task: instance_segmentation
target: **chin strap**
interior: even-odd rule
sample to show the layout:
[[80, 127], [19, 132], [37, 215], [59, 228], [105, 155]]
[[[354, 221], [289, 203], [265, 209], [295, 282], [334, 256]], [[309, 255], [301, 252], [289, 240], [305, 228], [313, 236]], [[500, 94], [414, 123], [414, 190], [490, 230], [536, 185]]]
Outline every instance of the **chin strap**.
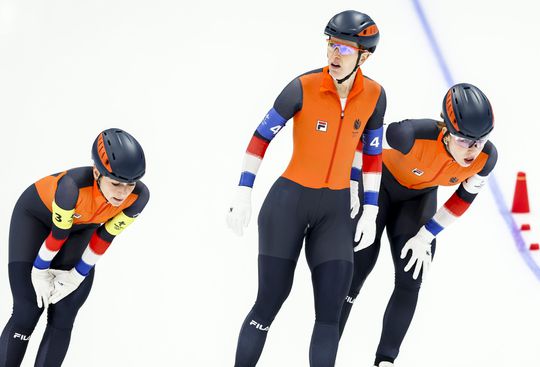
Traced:
[[447, 139], [449, 139], [450, 132], [447, 130], [444, 134], [442, 138], [442, 141], [445, 149], [447, 153], [451, 158], [455, 160], [453, 156], [448, 147]]
[[101, 173], [100, 172], [96, 180], [96, 181], [98, 188], [98, 189], [103, 197], [108, 202], [107, 198], [106, 198], [101, 189], [100, 185], [100, 181], [102, 177], [103, 177]]
[[357, 60], [356, 61], [356, 65], [354, 69], [348, 75], [341, 79], [335, 79], [339, 85], [340, 84], [341, 84], [347, 80], [355, 73], [359, 66], [360, 56], [361, 58], [361, 52], [358, 52]]

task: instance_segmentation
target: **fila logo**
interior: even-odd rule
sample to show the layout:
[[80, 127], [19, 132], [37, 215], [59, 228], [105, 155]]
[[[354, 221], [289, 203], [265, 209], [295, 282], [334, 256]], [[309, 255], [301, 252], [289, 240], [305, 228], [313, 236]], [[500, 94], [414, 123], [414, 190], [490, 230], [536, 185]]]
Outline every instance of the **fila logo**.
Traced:
[[251, 320], [249, 325], [251, 326], [251, 325], [255, 326], [256, 329], [266, 332], [269, 330], [269, 326], [263, 327], [264, 326], [260, 324], [254, 320]]
[[83, 216], [80, 214], [75, 213], [71, 216], [76, 219], [79, 219]]
[[329, 124], [325, 121], [319, 120], [317, 121], [316, 130], [319, 131], [326, 132], [327, 130], [327, 124]]
[[422, 176], [424, 173], [425, 172], [417, 168], [414, 168], [412, 171], [415, 175], [420, 176]]
[[354, 298], [353, 298], [349, 296], [347, 296], [345, 300], [347, 303], [353, 304], [354, 302]]
[[28, 341], [30, 338], [30, 336], [28, 336], [18, 333], [14, 333], [13, 339], [14, 338], [18, 338], [22, 340], [23, 341]]

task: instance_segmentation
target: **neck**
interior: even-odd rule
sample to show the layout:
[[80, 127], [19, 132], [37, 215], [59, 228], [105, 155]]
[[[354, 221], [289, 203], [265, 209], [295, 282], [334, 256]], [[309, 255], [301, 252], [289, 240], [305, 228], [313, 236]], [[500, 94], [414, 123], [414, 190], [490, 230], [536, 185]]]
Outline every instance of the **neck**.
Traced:
[[340, 98], [346, 98], [352, 88], [356, 75], [358, 71], [355, 71], [350, 77], [350, 78], [343, 82], [344, 83], [339, 84], [336, 79], [333, 79], [334, 84], [336, 88], [338, 94]]

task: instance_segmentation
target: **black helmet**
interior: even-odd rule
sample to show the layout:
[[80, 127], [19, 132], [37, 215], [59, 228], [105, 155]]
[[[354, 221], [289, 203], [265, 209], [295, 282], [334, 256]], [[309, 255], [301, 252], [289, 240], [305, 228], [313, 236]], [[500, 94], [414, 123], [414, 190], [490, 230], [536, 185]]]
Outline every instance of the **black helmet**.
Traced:
[[479, 139], [488, 135], [492, 130], [494, 126], [494, 118], [492, 109], [489, 101], [483, 92], [475, 86], [467, 83], [461, 83], [455, 85], [449, 89], [443, 101], [442, 112], [442, 116], [449, 132], [458, 136], [470, 139]]
[[142, 178], [145, 173], [145, 158], [143, 150], [141, 146], [134, 137], [125, 131], [115, 128], [111, 128], [101, 132], [95, 140], [92, 147], [92, 158], [98, 171], [103, 175], [115, 180], [126, 183], [132, 183]]
[[354, 42], [362, 48], [367, 50], [370, 52], [374, 52], [379, 40], [379, 31], [374, 21], [367, 14], [352, 10], [348, 10], [338, 14], [331, 18], [326, 27], [324, 32], [326, 35]]

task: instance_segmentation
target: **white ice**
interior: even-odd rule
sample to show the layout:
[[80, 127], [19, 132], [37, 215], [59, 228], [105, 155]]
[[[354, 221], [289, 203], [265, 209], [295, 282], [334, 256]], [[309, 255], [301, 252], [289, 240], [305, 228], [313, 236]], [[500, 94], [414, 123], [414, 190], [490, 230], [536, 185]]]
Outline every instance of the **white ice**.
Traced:
[[[2, 204], [0, 210], [0, 328], [6, 323], [12, 309], [7, 270], [9, 216], [18, 197], [28, 185], [47, 174], [90, 163], [90, 145], [99, 131], [111, 126], [123, 127], [139, 139], [146, 151], [148, 168], [144, 181], [151, 190], [151, 202], [135, 224], [118, 238], [97, 266], [94, 289], [79, 314], [64, 366], [232, 366], [239, 327], [255, 299], [257, 287], [257, 213], [270, 186], [287, 165], [292, 150], [290, 125], [270, 145], [256, 181], [254, 192], [254, 214], [245, 237], [239, 238], [225, 227], [224, 214], [238, 180], [241, 161], [250, 136], [283, 87], [298, 74], [326, 65], [323, 27], [333, 14], [346, 9], [358, 9], [374, 17], [382, 35], [376, 53], [365, 63], [364, 73], [384, 85], [388, 99], [386, 121], [438, 116], [447, 87], [410, 0], [324, 1], [179, 1], [163, 0], [29, 1], [4, 0], [0, 2], [0, 118], [3, 139], [0, 144]], [[436, 258], [420, 295], [417, 312], [395, 365], [401, 367], [540, 366], [540, 282], [524, 263], [488, 189], [481, 193], [465, 216], [439, 236]], [[497, 120], [492, 139], [500, 151], [496, 174], [509, 206], [517, 170], [527, 171], [532, 211], [539, 211], [538, 135], [539, 28], [535, 1], [431, 1], [423, 0], [424, 8], [456, 81], [477, 84], [491, 99]], [[393, 287], [393, 272], [388, 245], [384, 241], [378, 263], [357, 300], [339, 349], [337, 366], [371, 366], [379, 337], [383, 312]], [[298, 264], [293, 291], [272, 326], [259, 366], [307, 366], [309, 342], [314, 316], [310, 275], [303, 256]], [[31, 366], [44, 328], [44, 317], [33, 334], [23, 366]], [[440, 190], [441, 203], [454, 191]], [[540, 226], [538, 216], [531, 226]]]

